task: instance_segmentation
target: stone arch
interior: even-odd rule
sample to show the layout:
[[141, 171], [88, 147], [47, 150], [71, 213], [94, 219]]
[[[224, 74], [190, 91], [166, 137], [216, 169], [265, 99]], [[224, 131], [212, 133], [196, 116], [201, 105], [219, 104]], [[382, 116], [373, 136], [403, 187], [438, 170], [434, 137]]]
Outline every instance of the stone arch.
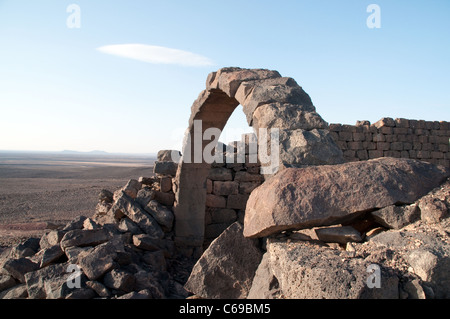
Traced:
[[[282, 76], [276, 71], [261, 69], [223, 68], [208, 75], [206, 89], [202, 91], [192, 105], [187, 134], [183, 145], [182, 158], [179, 164], [175, 181], [175, 239], [178, 247], [202, 247], [204, 237], [204, 223], [206, 192], [206, 179], [211, 165], [202, 159], [203, 150], [211, 141], [202, 140], [200, 149], [195, 150], [194, 140], [202, 137], [204, 132], [209, 128], [223, 129], [228, 119], [237, 106], [241, 104], [248, 123], [258, 133], [258, 128], [279, 128], [279, 161], [281, 166], [334, 164], [343, 162], [342, 153], [328, 134], [328, 125], [318, 114], [308, 94], [291, 78]], [[195, 120], [201, 120], [201, 127], [195, 124]]]

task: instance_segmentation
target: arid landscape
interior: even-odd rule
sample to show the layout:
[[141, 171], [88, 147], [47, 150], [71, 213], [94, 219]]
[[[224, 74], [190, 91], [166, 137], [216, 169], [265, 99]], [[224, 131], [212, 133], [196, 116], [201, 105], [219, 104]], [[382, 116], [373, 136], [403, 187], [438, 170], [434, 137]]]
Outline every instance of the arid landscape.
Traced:
[[45, 229], [55, 224], [64, 224], [75, 217], [82, 215], [91, 216], [94, 212], [100, 190], [105, 189], [113, 191], [122, 186], [131, 178], [153, 175], [153, 164], [155, 159], [150, 156], [140, 156], [67, 152], [51, 153], [0, 152], [0, 246], [8, 246], [14, 244], [22, 238], [34, 235], [41, 235]]

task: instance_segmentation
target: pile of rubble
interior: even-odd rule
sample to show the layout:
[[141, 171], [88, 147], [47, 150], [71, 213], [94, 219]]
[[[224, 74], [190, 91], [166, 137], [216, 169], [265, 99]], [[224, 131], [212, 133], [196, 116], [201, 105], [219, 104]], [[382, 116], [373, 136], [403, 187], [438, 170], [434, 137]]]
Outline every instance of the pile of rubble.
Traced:
[[80, 216], [60, 229], [51, 230], [41, 238], [30, 238], [23, 243], [3, 252], [0, 258], [0, 298], [60, 299], [117, 298], [124, 299], [147, 298], [151, 299], [168, 298], [187, 298], [188, 292], [182, 287], [189, 275], [193, 262], [185, 257], [177, 255], [173, 239], [173, 227], [174, 217], [171, 209], [156, 200], [162, 186], [160, 178], [141, 178], [137, 180], [130, 180], [126, 186], [114, 193], [105, 190], [100, 193], [96, 212], [92, 218]]

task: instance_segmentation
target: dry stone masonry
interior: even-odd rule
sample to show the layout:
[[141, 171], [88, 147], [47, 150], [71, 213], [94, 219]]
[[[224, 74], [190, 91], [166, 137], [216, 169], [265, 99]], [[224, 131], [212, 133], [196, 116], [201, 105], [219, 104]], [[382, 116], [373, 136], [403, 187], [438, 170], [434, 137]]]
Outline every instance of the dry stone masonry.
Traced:
[[430, 121], [401, 119], [384, 118], [371, 125], [369, 121], [358, 121], [355, 126], [339, 124], [330, 124], [329, 129], [330, 133], [334, 140], [343, 152], [346, 161], [357, 161], [384, 157], [407, 158], [416, 159], [447, 167], [450, 167], [450, 154], [449, 150], [450, 128], [450, 123], [445, 121]]
[[[211, 166], [202, 159], [196, 163], [193, 151], [197, 148], [194, 136], [204, 133], [209, 128], [223, 129], [229, 117], [238, 105], [242, 105], [248, 124], [253, 127], [259, 138], [259, 128], [268, 129], [279, 129], [279, 154], [276, 154], [281, 166], [290, 165], [318, 165], [343, 163], [342, 151], [338, 148], [329, 133], [326, 123], [317, 113], [309, 95], [291, 78], [282, 76], [276, 71], [259, 69], [223, 68], [208, 75], [205, 90], [201, 92], [192, 106], [185, 142], [182, 150], [183, 158], [178, 168], [176, 179], [178, 187], [175, 195], [174, 212], [176, 216], [175, 233], [177, 245], [186, 247], [187, 251], [191, 249], [195, 250], [203, 245], [205, 233], [206, 180]], [[212, 141], [202, 140], [201, 152]], [[196, 121], [202, 121], [201, 130], [196, 125]]]

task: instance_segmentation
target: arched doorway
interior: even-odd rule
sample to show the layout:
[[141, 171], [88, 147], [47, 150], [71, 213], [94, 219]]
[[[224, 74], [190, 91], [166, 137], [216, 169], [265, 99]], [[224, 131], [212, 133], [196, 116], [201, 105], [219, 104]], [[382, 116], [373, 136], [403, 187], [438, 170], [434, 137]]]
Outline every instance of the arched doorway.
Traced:
[[[224, 68], [208, 75], [205, 88], [191, 107], [191, 114], [182, 152], [183, 156], [177, 170], [174, 212], [175, 212], [175, 238], [177, 246], [188, 248], [202, 247], [204, 238], [204, 223], [206, 192], [206, 180], [211, 164], [204, 156], [205, 147], [210, 148], [218, 136], [212, 137], [211, 131], [222, 131], [228, 119], [239, 104], [241, 104], [248, 123], [259, 136], [262, 132], [274, 129], [278, 132], [277, 152], [272, 152], [270, 156], [276, 156], [277, 162], [280, 166], [293, 165], [313, 165], [343, 163], [342, 153], [328, 134], [327, 123], [315, 112], [315, 108], [308, 94], [291, 78], [283, 77], [276, 71], [261, 69]], [[276, 172], [277, 168], [271, 172]]]

